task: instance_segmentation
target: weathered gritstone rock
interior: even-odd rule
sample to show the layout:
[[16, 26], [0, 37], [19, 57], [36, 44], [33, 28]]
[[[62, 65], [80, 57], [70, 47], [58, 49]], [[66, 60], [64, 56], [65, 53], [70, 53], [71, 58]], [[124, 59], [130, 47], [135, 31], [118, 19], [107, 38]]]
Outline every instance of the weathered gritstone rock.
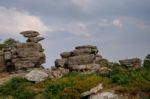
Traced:
[[40, 67], [42, 63], [43, 64], [45, 61], [45, 54], [42, 52], [44, 51], [40, 43], [37, 42], [44, 39], [43, 37], [36, 37], [40, 34], [38, 32], [34, 31], [23, 31], [25, 32], [21, 32], [21, 33], [23, 36], [28, 38], [27, 43], [21, 43], [17, 45], [17, 52], [16, 50], [17, 58], [16, 57], [17, 61], [13, 61], [17, 69], [25, 68], [29, 68]]
[[88, 91], [82, 93], [81, 95], [81, 99], [83, 98], [84, 99], [86, 96], [86, 99], [120, 99], [120, 96], [116, 94], [112, 91], [103, 91], [103, 87], [101, 83], [99, 85], [93, 88]]
[[37, 69], [33, 70], [27, 74], [25, 76], [26, 79], [30, 81], [36, 82], [40, 82], [46, 80], [48, 78], [48, 74], [42, 71], [43, 70], [38, 70]]
[[3, 51], [0, 51], [0, 68], [5, 66], [4, 55]]
[[68, 52], [64, 52], [60, 54], [60, 55], [62, 59], [56, 59], [55, 63], [55, 67], [57, 68], [61, 67], [62, 68], [69, 69], [70, 71], [74, 71], [89, 72], [95, 72], [99, 70], [101, 68], [99, 64], [96, 64], [96, 62], [101, 60], [102, 58], [102, 56], [98, 54], [98, 50], [96, 46], [88, 45], [84, 46], [79, 46], [75, 47], [75, 50]]
[[[81, 95], [81, 97], [84, 97], [89, 96], [93, 94], [95, 94], [102, 90], [103, 88], [102, 83], [99, 84], [99, 85], [91, 89], [90, 90], [90, 91], [83, 92]], [[100, 97], [99, 99], [101, 99]]]
[[49, 75], [49, 78], [53, 79], [57, 79], [60, 78], [65, 74], [69, 73], [69, 71], [70, 70], [66, 69], [59, 67], [60, 68], [56, 68], [51, 71]]
[[58, 67], [64, 67], [66, 63], [67, 59], [56, 59], [55, 62], [55, 66]]
[[74, 48], [77, 49], [81, 49], [86, 48], [93, 49], [97, 49], [97, 47], [95, 46], [89, 45], [85, 45], [83, 46], [78, 46]]
[[123, 98], [119, 98], [121, 97], [113, 92], [109, 92], [105, 91], [107, 92], [103, 91], [105, 92], [98, 92], [100, 93], [89, 95], [91, 96], [87, 99], [125, 99], [122, 97]]
[[91, 71], [96, 72], [94, 71], [99, 71], [100, 67], [100, 65], [96, 64], [92, 63], [94, 64], [81, 65], [74, 65], [71, 67], [70, 68], [71, 70], [76, 71]]
[[93, 63], [95, 59], [95, 55], [93, 54], [88, 54], [86, 55], [81, 55], [75, 56], [68, 58], [67, 64], [68, 66], [69, 67], [73, 65], [81, 65]]
[[[6, 48], [2, 49], [4, 50], [0, 52], [0, 65], [1, 65], [5, 64], [6, 66], [4, 67], [9, 68], [15, 67], [15, 70], [17, 70], [31, 68], [41, 68], [43, 63], [45, 63], [45, 54], [43, 53], [44, 49], [43, 49], [41, 44], [39, 43], [37, 43], [45, 38], [41, 37], [36, 37], [40, 34], [36, 31], [26, 31], [19, 33], [21, 34], [25, 37], [27, 37], [27, 42], [25, 43], [17, 43], [13, 46]], [[4, 64], [2, 61], [4, 58]]]
[[25, 37], [31, 38], [32, 37], [38, 37], [36, 36], [41, 35], [36, 31], [31, 30], [29, 31], [24, 31], [19, 34], [21, 34]]
[[131, 59], [119, 60], [120, 64], [129, 68], [137, 68], [141, 67], [141, 61], [142, 63], [141, 59], [137, 58], [133, 58]]
[[28, 38], [27, 42], [33, 42], [37, 43], [42, 40], [44, 40], [44, 38], [42, 37], [31, 37], [33, 38]]

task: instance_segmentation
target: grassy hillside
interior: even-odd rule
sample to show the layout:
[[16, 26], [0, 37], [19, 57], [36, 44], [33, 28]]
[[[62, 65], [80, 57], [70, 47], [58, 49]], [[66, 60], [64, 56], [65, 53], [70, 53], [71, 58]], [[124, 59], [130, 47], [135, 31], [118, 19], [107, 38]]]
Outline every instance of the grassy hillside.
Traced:
[[69, 74], [65, 75], [61, 78], [56, 80], [53, 80], [49, 79], [43, 82], [37, 83], [33, 83], [26, 80], [22, 78], [14, 78], [12, 79], [8, 82], [3, 85], [0, 86], [0, 99], [80, 99], [80, 95], [81, 93], [89, 90], [94, 87], [100, 83], [103, 83], [104, 89], [105, 90], [115, 90], [117, 93], [129, 95], [133, 97], [137, 95], [138, 94], [141, 98], [142, 99], [149, 99], [150, 97], [150, 74], [149, 70], [143, 68], [134, 70], [128, 70], [121, 66], [117, 65], [113, 66], [112, 71], [107, 74], [103, 75], [97, 74], [99, 73], [89, 74], [83, 74], [75, 72], [70, 72]]

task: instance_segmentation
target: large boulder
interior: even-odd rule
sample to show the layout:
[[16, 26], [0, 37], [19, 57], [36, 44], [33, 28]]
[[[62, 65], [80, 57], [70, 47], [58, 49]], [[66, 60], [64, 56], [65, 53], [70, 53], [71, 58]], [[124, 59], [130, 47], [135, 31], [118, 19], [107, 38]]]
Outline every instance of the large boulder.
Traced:
[[46, 80], [48, 78], [48, 74], [47, 73], [42, 71], [43, 70], [34, 69], [36, 70], [33, 70], [27, 74], [25, 76], [26, 79], [30, 81], [36, 82], [40, 82]]
[[84, 48], [82, 49], [77, 49], [71, 52], [73, 57], [74, 56], [75, 56], [87, 54], [94, 54], [98, 53], [98, 50], [96, 49]]
[[55, 62], [55, 66], [58, 67], [65, 67], [65, 66], [67, 59], [56, 59]]
[[59, 55], [63, 58], [67, 58], [71, 57], [71, 52], [64, 52]]
[[80, 55], [72, 57], [69, 57], [67, 63], [67, 64], [69, 67], [73, 65], [81, 65], [93, 63], [95, 59], [95, 55], [93, 54], [88, 54], [86, 55]]
[[129, 68], [136, 68], [141, 67], [141, 61], [142, 63], [141, 59], [137, 58], [133, 58], [131, 59], [119, 60], [120, 64]]

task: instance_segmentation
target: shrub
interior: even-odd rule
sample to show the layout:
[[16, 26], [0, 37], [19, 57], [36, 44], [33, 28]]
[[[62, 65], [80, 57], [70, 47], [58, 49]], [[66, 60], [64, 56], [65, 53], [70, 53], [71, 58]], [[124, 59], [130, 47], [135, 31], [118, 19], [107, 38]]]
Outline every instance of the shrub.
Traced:
[[72, 72], [59, 79], [55, 81], [50, 82], [49, 85], [45, 91], [44, 95], [45, 95], [47, 99], [54, 99], [52, 98], [57, 99], [80, 99], [80, 94], [85, 91], [87, 91], [96, 86], [103, 81], [103, 78], [101, 76], [94, 74], [81, 74], [76, 72]]
[[144, 65], [143, 63], [144, 68], [149, 69], [150, 69], [150, 59], [148, 60], [144, 60]]
[[13, 78], [8, 82], [5, 84], [0, 86], [0, 95], [8, 96], [12, 96], [16, 99], [30, 99], [28, 98], [32, 99], [35, 95], [35, 94], [32, 90], [28, 89], [26, 89], [27, 87], [26, 86], [30, 84], [30, 83], [25, 80], [25, 79], [17, 77]]

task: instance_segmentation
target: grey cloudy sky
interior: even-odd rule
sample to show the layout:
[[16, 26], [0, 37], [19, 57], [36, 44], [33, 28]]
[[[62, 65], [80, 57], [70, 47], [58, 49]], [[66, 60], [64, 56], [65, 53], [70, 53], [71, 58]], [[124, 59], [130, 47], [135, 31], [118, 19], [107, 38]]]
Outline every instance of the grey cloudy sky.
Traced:
[[59, 54], [64, 51], [68, 51], [73, 50], [74, 47], [80, 45], [88, 45], [90, 44], [98, 46], [100, 53], [104, 57], [112, 61], [116, 61], [120, 59], [130, 58], [137, 57], [143, 58], [146, 54], [150, 53], [150, 43], [149, 45], [150, 39], [150, 0], [0, 0], [0, 38], [3, 40], [10, 37], [15, 38], [22, 41], [26, 40], [18, 33], [21, 31], [31, 29], [39, 31], [46, 39], [41, 43], [44, 45], [45, 51], [47, 55], [47, 63], [44, 65], [47, 67], [52, 66], [56, 58], [59, 58]]

